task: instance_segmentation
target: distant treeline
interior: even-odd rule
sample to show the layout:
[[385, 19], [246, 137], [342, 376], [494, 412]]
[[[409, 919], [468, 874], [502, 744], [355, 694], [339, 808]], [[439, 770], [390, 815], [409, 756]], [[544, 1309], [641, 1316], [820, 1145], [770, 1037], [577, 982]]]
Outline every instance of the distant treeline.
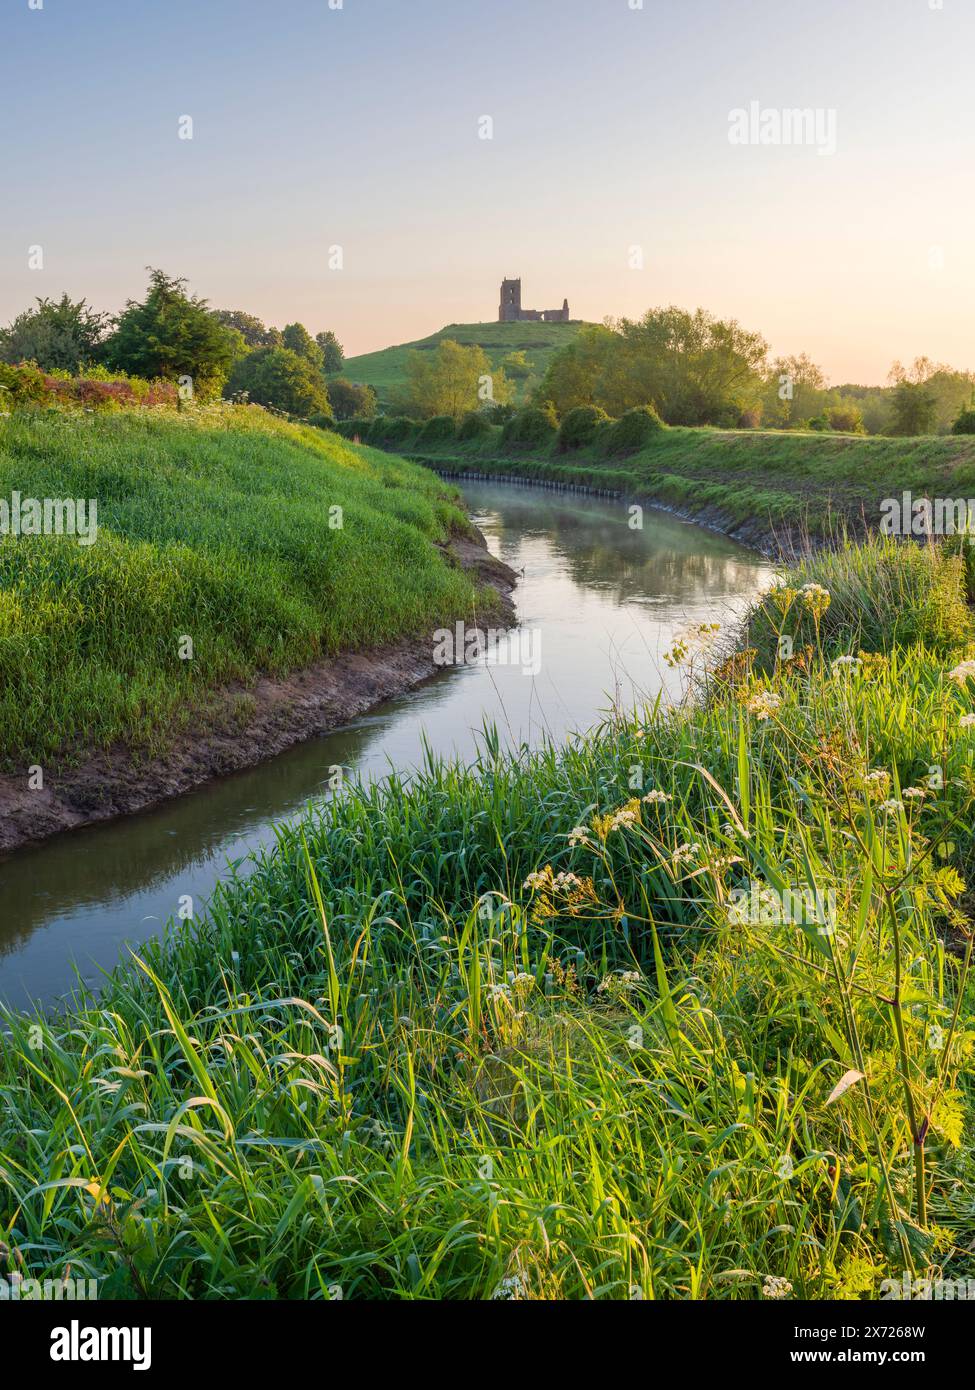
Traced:
[[[975, 431], [975, 375], [919, 356], [910, 367], [894, 362], [886, 386], [829, 385], [823, 371], [806, 354], [773, 358], [763, 336], [701, 310], [690, 312], [673, 306], [649, 310], [643, 317], [586, 326], [551, 358], [528, 403], [559, 421], [583, 406], [618, 419], [634, 409], [648, 407], [667, 425], [817, 430], [906, 436]], [[83, 376], [95, 366], [143, 380], [173, 382], [181, 391], [206, 400], [216, 395], [245, 399], [319, 425], [377, 416], [374, 387], [343, 379], [344, 353], [333, 331], [311, 335], [300, 321], [275, 329], [243, 310], [213, 310], [206, 301], [187, 294], [184, 281], [152, 268], [145, 299], [131, 302], [115, 317], [95, 312], [83, 301], [41, 299], [0, 332], [0, 363], [31, 363], [44, 372]], [[422, 421], [512, 409], [516, 381], [527, 381], [533, 367], [523, 351], [510, 353], [494, 367], [483, 347], [442, 340], [433, 351], [408, 353], [403, 385], [393, 392], [393, 414]]]

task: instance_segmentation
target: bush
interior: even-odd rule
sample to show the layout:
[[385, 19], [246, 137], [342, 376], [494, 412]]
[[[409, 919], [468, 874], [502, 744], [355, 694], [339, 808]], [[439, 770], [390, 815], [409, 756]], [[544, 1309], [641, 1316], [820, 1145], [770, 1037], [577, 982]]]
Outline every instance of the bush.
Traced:
[[352, 382], [344, 378], [336, 378], [328, 381], [327, 388], [330, 402], [337, 420], [360, 419], [373, 419], [377, 413], [377, 394], [372, 386]]
[[0, 363], [0, 406], [44, 405], [55, 406], [79, 406], [86, 409], [108, 409], [124, 406], [175, 406], [178, 402], [178, 392], [175, 384], [163, 380], [149, 381], [120, 374], [113, 374], [102, 368], [94, 368], [83, 376], [75, 377], [63, 372], [44, 373], [33, 362], [12, 366]]
[[244, 393], [251, 402], [280, 411], [300, 419], [306, 419], [313, 415], [323, 415], [331, 421], [334, 417], [324, 383], [320, 375], [308, 361], [289, 349], [273, 347], [253, 350], [235, 364], [224, 392], [230, 397]]
[[506, 447], [543, 448], [551, 443], [557, 435], [558, 425], [553, 406], [548, 405], [543, 407], [530, 407], [515, 413], [504, 425], [501, 438], [502, 445]]
[[368, 439], [370, 443], [381, 447], [409, 442], [420, 428], [418, 421], [406, 416], [379, 416], [368, 427]]
[[[781, 608], [770, 599], [758, 606], [751, 618], [748, 644], [757, 650], [760, 665], [770, 670], [775, 664], [779, 632], [791, 635], [796, 653], [820, 640], [828, 655], [854, 651], [883, 652], [920, 643], [940, 657], [966, 647], [975, 635], [975, 620], [966, 602], [964, 563], [955, 546], [920, 545], [887, 537], [820, 553], [802, 562], [782, 582], [795, 593], [783, 621]], [[820, 618], [818, 635], [815, 619], [804, 603], [800, 590], [807, 583], [821, 584], [830, 594], [830, 604]]]
[[492, 426], [491, 420], [485, 412], [473, 411], [464, 416], [457, 430], [457, 439], [463, 441], [483, 437], [491, 432]]
[[962, 411], [952, 427], [952, 433], [956, 435], [970, 435], [975, 434], [975, 407]]
[[448, 440], [453, 441], [456, 437], [456, 423], [453, 416], [448, 415], [440, 415], [428, 419], [423, 425], [418, 437], [418, 443], [427, 444], [436, 443]]
[[357, 437], [362, 441], [367, 438], [374, 423], [373, 419], [359, 417], [351, 419], [336, 421], [332, 428], [342, 437], [350, 440]]
[[666, 428], [652, 404], [631, 409], [610, 425], [603, 435], [603, 452], [609, 456], [613, 456], [637, 452], [648, 444], [655, 436]]
[[830, 406], [825, 413], [831, 430], [839, 432], [865, 434], [865, 429], [862, 411], [856, 405], [850, 404]]
[[558, 449], [560, 453], [581, 449], [592, 442], [601, 426], [609, 421], [609, 416], [599, 407], [592, 405], [581, 405], [567, 412], [561, 423], [558, 436]]

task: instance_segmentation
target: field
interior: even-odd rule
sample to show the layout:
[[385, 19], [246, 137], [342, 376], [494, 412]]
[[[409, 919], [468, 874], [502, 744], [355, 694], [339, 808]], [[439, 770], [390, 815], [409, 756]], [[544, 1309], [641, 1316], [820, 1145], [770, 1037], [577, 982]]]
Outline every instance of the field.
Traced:
[[102, 412], [17, 411], [0, 423], [0, 496], [97, 499], [98, 544], [83, 547], [74, 536], [0, 537], [0, 763], [9, 768], [117, 740], [154, 748], [217, 685], [306, 666], [321, 657], [419, 632], [470, 607], [471, 583], [445, 562], [436, 542], [470, 529], [466, 517], [434, 476], [400, 459], [347, 444], [336, 435], [284, 423], [255, 408], [214, 406], [192, 412], [171, 410]]
[[[11, 1036], [0, 1057], [0, 1227], [31, 1275], [103, 1279], [101, 1297], [761, 1299], [883, 1298], [886, 1279], [975, 1276], [971, 1246], [974, 999], [970, 983], [975, 731], [971, 728], [973, 625], [961, 562], [935, 549], [886, 543], [813, 559], [759, 607], [705, 675], [696, 641], [675, 654], [697, 699], [678, 708], [624, 711], [566, 748], [507, 758], [490, 729], [470, 770], [432, 762], [412, 779], [352, 790], [290, 829], [247, 881], [226, 880], [203, 922], [184, 924], [116, 974], [105, 994], [47, 1022], [7, 1016]], [[776, 661], [784, 631], [794, 638], [794, 655]]]
[[[550, 357], [569, 342], [583, 325], [581, 321], [565, 323], [523, 322], [506, 324], [495, 322], [449, 325], [426, 338], [348, 359], [339, 375], [356, 382], [371, 385], [376, 389], [381, 409], [389, 405], [391, 391], [405, 385], [405, 365], [408, 352], [434, 349], [443, 339], [450, 339], [466, 346], [477, 345], [482, 346], [495, 369], [509, 352], [524, 350], [533, 369], [532, 377], [536, 382], [543, 375]], [[524, 390], [524, 382], [516, 382], [520, 398]]]
[[910, 490], [914, 498], [975, 498], [975, 439], [968, 437], [885, 438], [812, 432], [759, 431], [667, 428], [641, 451], [621, 458], [607, 455], [598, 442], [575, 453], [561, 454], [554, 443], [537, 450], [504, 449], [499, 426], [476, 439], [420, 445], [403, 438], [396, 447], [409, 457], [439, 466], [585, 484], [613, 489], [700, 515], [710, 513], [729, 531], [743, 526], [754, 540], [776, 528], [823, 536], [844, 523], [858, 530], [879, 526], [882, 502]]

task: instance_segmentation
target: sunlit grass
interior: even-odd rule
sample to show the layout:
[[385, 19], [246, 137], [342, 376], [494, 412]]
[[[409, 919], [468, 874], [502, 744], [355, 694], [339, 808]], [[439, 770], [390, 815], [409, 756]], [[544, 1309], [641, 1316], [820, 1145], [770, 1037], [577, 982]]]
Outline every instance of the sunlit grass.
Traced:
[[[904, 1272], [975, 1275], [971, 1252], [973, 990], [962, 983], [970, 946], [975, 731], [963, 723], [975, 686], [954, 669], [971, 652], [963, 632], [954, 651], [894, 646], [883, 631], [866, 658], [812, 590], [818, 571], [810, 566], [764, 607], [780, 631], [812, 621], [812, 639], [761, 676], [741, 654], [705, 680], [694, 705], [615, 713], [591, 736], [515, 758], [502, 753], [491, 729], [472, 768], [430, 759], [413, 777], [353, 788], [280, 837], [250, 877], [221, 886], [204, 921], [181, 926], [110, 980], [105, 994], [48, 1023], [15, 1016], [0, 1066], [0, 1220], [2, 1237], [36, 1278], [63, 1270], [108, 1280], [105, 1291], [164, 1297], [616, 1298], [760, 1298], [790, 1287], [794, 1298], [878, 1297], [882, 1280]], [[740, 915], [736, 897], [754, 883], [765, 892], [807, 887], [836, 902], [831, 930]], [[869, 558], [847, 561], [847, 576], [887, 573]]]
[[[74, 537], [0, 537], [0, 758], [8, 767], [120, 738], [153, 744], [179, 719], [188, 720], [209, 691], [220, 684], [302, 667], [324, 656], [423, 631], [470, 609], [471, 583], [445, 564], [435, 544], [469, 525], [445, 486], [424, 470], [387, 455], [355, 448], [332, 434], [287, 424], [255, 409], [225, 407], [178, 414], [167, 410], [88, 415], [55, 410], [19, 412], [0, 422], [0, 496], [96, 499], [97, 543], [82, 547]], [[185, 637], [192, 638], [192, 660], [185, 659]]]

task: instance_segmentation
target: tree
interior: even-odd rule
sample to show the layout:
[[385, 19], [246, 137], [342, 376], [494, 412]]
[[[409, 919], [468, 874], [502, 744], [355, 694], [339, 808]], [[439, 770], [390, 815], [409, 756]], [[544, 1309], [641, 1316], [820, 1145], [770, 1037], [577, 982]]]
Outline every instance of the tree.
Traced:
[[373, 419], [377, 412], [377, 394], [374, 388], [364, 384], [354, 383], [344, 378], [336, 378], [328, 381], [327, 392], [337, 420], [344, 420], [356, 418]]
[[344, 351], [335, 333], [330, 330], [317, 333], [315, 340], [323, 354], [323, 371], [328, 374], [341, 371], [345, 361]]
[[600, 406], [615, 417], [639, 406], [653, 405], [667, 423], [689, 425], [708, 424], [734, 426], [761, 402], [767, 345], [760, 335], [744, 330], [735, 320], [719, 321], [702, 309], [691, 313], [673, 306], [649, 311], [640, 321], [626, 320], [583, 330], [551, 360], [535, 399], [552, 401], [561, 413], [586, 403]]
[[282, 332], [282, 343], [283, 347], [295, 353], [309, 362], [319, 374], [323, 371], [324, 354], [321, 348], [301, 323], [296, 322], [286, 326]]
[[840, 432], [861, 434], [865, 433], [863, 414], [857, 402], [846, 400], [840, 400], [826, 408], [825, 415], [831, 430]]
[[918, 436], [933, 433], [937, 411], [937, 396], [928, 384], [936, 369], [929, 359], [922, 357], [916, 359], [910, 368], [906, 368], [899, 362], [894, 363], [888, 378], [892, 385], [891, 400], [891, 434], [901, 436]]
[[35, 309], [24, 310], [6, 329], [0, 330], [0, 359], [8, 363], [33, 362], [46, 371], [58, 370], [77, 373], [83, 368], [97, 362], [110, 320], [108, 315], [93, 311], [84, 299], [75, 303], [64, 292], [59, 301], [38, 297]]
[[404, 414], [423, 419], [439, 416], [452, 416], [455, 420], [487, 401], [503, 404], [511, 399], [512, 389], [501, 367], [493, 370], [484, 349], [477, 345], [463, 346], [452, 340], [443, 339], [434, 350], [410, 351], [405, 362], [406, 385], [397, 404]]
[[304, 419], [312, 415], [321, 416], [330, 421], [334, 418], [324, 381], [308, 360], [286, 348], [271, 347], [254, 350], [236, 363], [225, 388], [225, 395], [230, 396], [246, 393], [250, 401]]
[[212, 310], [213, 317], [225, 328], [235, 330], [241, 334], [248, 348], [255, 348], [282, 345], [282, 335], [279, 329], [266, 327], [264, 323], [254, 315], [242, 310]]
[[822, 413], [828, 382], [822, 370], [806, 353], [776, 358], [771, 364], [764, 401], [764, 418], [773, 427], [794, 427]]
[[202, 398], [217, 394], [239, 350], [239, 338], [217, 321], [202, 298], [186, 296], [184, 279], [168, 277], [163, 271], [149, 267], [150, 278], [148, 291], [144, 302], [129, 301], [105, 347], [105, 355], [109, 366], [132, 375], [148, 378], [160, 377], [173, 380], [187, 376], [192, 382], [194, 393]]
[[598, 403], [615, 416], [632, 407], [653, 403], [667, 424], [736, 426], [743, 413], [760, 403], [768, 345], [760, 335], [744, 329], [734, 320], [719, 320], [700, 308], [693, 313], [674, 306], [649, 311], [638, 323], [623, 319], [618, 326], [623, 348], [611, 355]]
[[560, 416], [580, 406], [591, 406], [603, 397], [603, 384], [610, 356], [618, 345], [617, 335], [607, 326], [593, 325], [580, 330], [566, 347], [556, 352], [550, 359], [536, 396], [539, 401], [551, 401]]

